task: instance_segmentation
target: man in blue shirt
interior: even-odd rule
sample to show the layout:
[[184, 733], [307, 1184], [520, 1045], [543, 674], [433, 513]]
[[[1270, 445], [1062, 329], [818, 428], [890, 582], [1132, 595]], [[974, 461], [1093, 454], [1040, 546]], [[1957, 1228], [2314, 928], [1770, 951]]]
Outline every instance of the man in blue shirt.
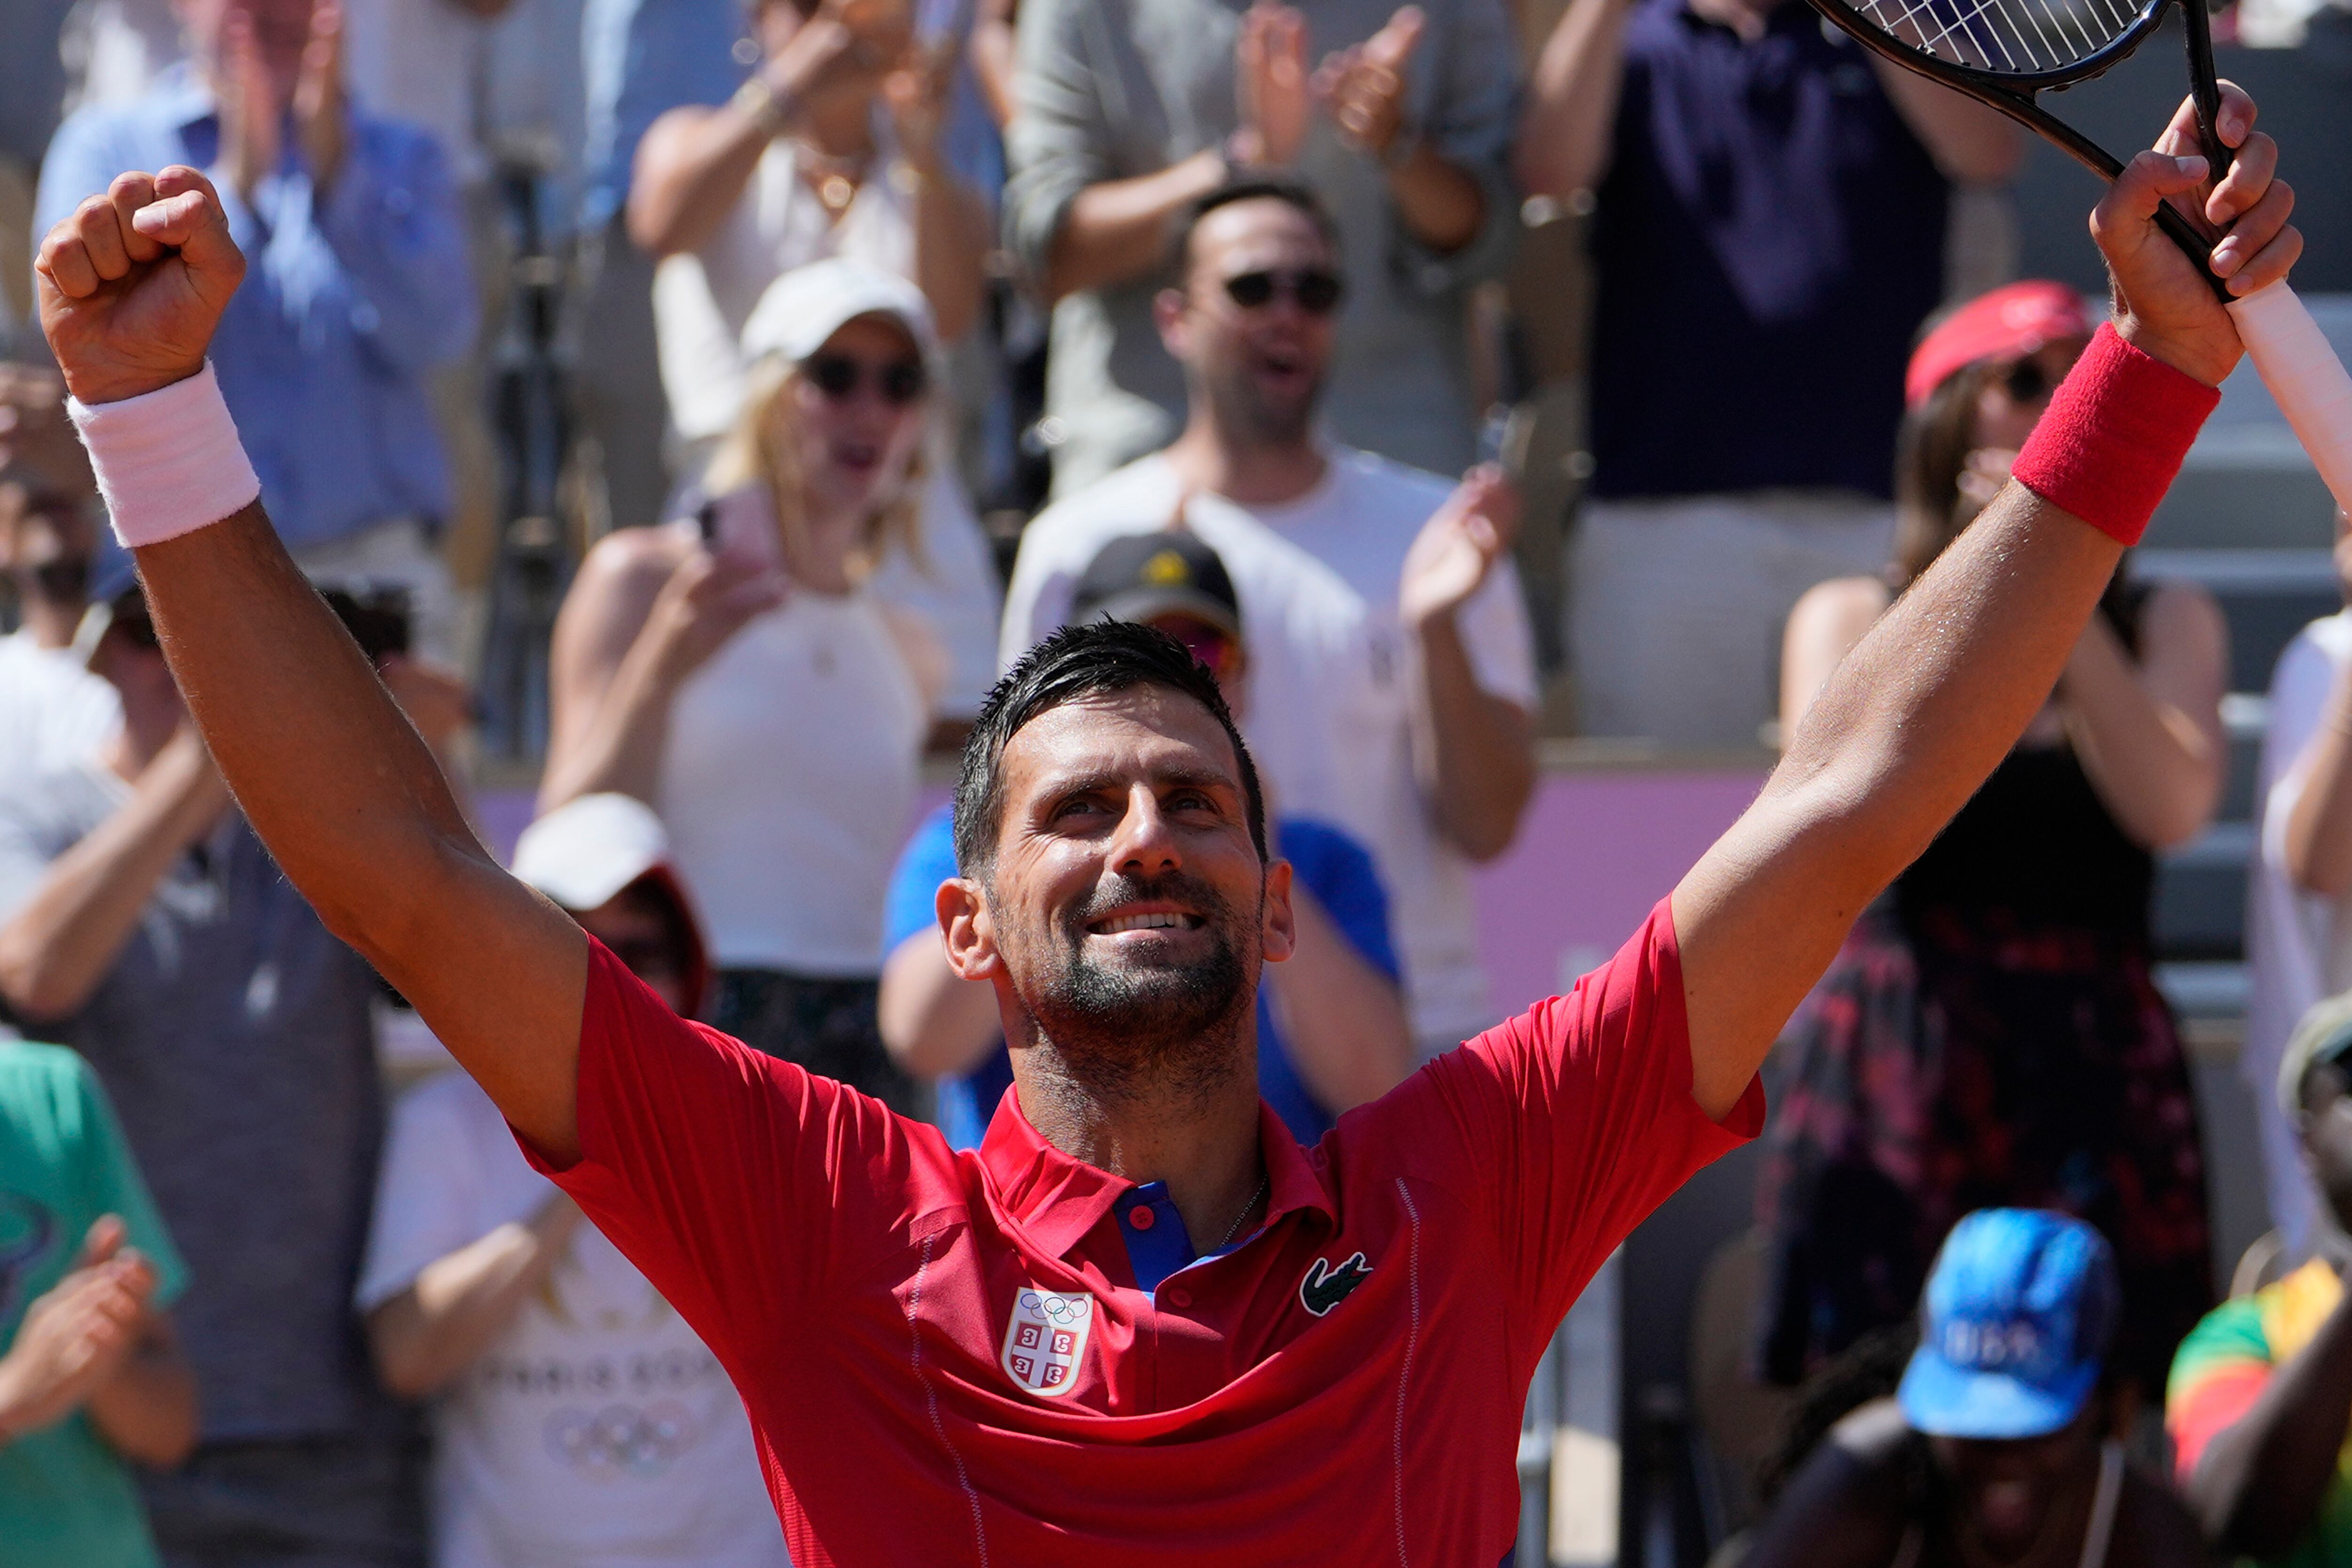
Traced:
[[[1377, 1098], [1408, 1074], [1415, 1057], [1389, 929], [1388, 899], [1368, 851], [1349, 835], [1325, 822], [1269, 807], [1269, 848], [1292, 862], [1298, 947], [1291, 960], [1271, 969], [1256, 1003], [1260, 1094], [1303, 1144], [1317, 1142], [1345, 1110]], [[956, 978], [947, 965], [935, 900], [941, 882], [958, 876], [949, 805], [927, 816], [900, 856], [886, 900], [881, 1025], [887, 1047], [908, 1071], [938, 1079], [938, 1122], [952, 1147], [977, 1148], [1013, 1076], [992, 986]], [[1179, 637], [1215, 676], [1232, 705], [1243, 698], [1245, 663], [1236, 591], [1220, 557], [1195, 535], [1180, 531], [1128, 536], [1104, 546], [1079, 578], [1069, 612], [1074, 624], [1100, 619], [1148, 624]]]
[[1518, 152], [1530, 194], [1592, 206], [1596, 308], [1590, 394], [1592, 478], [1574, 543], [1570, 633], [1582, 727], [1589, 734], [1644, 735], [1686, 747], [1752, 746], [1777, 701], [1773, 675], [1785, 616], [1802, 592], [1825, 577], [1880, 572], [1890, 554], [1894, 449], [1905, 366], [1915, 331], [1943, 294], [1947, 212], [1954, 187], [2005, 181], [2021, 158], [2021, 137], [1997, 114], [1932, 82], [1878, 62], [1795, 0], [1572, 0], [1533, 73]]
[[441, 151], [425, 130], [353, 111], [343, 93], [339, 10], [310, 0], [191, 0], [182, 8], [194, 50], [135, 103], [86, 106], [60, 126], [47, 151], [37, 201], [37, 233], [66, 216], [124, 170], [184, 163], [212, 174], [249, 268], [212, 342], [213, 361], [280, 534], [312, 575], [403, 585], [411, 593], [418, 649], [446, 659], [455, 652], [448, 582], [435, 544], [448, 502], [448, 473], [425, 390], [426, 374], [467, 351], [478, 318], [457, 198]]

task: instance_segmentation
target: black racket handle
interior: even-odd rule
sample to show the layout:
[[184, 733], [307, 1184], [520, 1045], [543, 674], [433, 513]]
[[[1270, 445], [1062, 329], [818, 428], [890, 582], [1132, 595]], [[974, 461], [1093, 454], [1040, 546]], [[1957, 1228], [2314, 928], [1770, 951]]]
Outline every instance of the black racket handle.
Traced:
[[2204, 0], [2181, 0], [2191, 94], [2196, 115], [2200, 149], [2208, 162], [2210, 179], [2217, 184], [2226, 175], [2234, 163], [2234, 153], [2221, 142], [2216, 126], [2221, 102], [2207, 8]]

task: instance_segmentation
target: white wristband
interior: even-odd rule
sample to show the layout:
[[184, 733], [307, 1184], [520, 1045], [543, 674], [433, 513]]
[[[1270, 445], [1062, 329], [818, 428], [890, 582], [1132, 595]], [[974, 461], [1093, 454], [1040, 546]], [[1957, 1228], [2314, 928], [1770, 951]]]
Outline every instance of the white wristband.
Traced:
[[119, 541], [129, 549], [155, 544], [226, 519], [257, 500], [260, 488], [207, 359], [199, 374], [151, 393], [93, 406], [69, 398], [68, 411], [89, 454], [100, 490]]

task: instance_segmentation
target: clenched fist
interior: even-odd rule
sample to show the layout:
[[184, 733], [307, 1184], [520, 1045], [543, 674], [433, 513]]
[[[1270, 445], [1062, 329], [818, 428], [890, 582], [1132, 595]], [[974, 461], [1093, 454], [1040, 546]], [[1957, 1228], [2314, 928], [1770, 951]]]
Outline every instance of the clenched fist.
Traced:
[[154, 175], [135, 172], [117, 176], [106, 195], [90, 197], [54, 227], [42, 243], [36, 263], [40, 321], [70, 393], [88, 405], [118, 401], [167, 386], [200, 371], [218, 319], [242, 279], [245, 265], [212, 184], [194, 169], [173, 164]]

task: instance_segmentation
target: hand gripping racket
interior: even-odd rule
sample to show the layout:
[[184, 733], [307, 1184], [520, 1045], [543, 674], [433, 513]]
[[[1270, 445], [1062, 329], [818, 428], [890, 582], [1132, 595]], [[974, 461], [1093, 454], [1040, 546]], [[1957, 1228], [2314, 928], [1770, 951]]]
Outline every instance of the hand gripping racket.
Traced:
[[[2159, 27], [2171, 0], [1808, 0], [1822, 16], [1883, 58], [1968, 95], [2032, 130], [2111, 184], [2123, 172], [2121, 161], [2039, 106], [2037, 94], [2089, 80], [2120, 63]], [[2283, 280], [2236, 299], [2210, 271], [2206, 259], [2212, 242], [2168, 202], [2158, 208], [2158, 223], [2206, 277], [2234, 319], [2239, 335], [2254, 365], [2341, 509], [2352, 513], [2352, 381], [2306, 309]], [[2213, 127], [2220, 102], [2205, 0], [2179, 0], [2186, 24], [2189, 68], [2201, 148], [2218, 182], [2232, 160]]]

